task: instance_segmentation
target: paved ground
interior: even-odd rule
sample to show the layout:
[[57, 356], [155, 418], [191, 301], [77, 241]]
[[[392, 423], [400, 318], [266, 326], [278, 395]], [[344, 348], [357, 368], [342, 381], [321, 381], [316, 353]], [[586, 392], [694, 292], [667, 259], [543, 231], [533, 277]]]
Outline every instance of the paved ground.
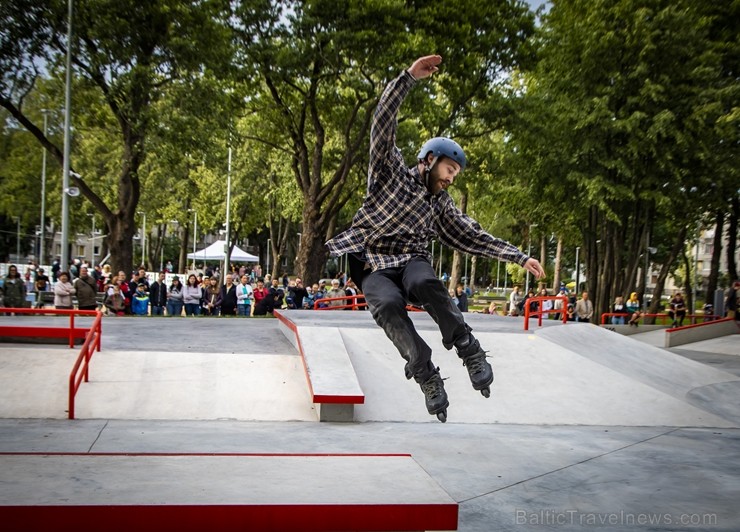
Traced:
[[[524, 334], [519, 320], [491, 322], [489, 317], [471, 316], [471, 325], [492, 343], [506, 346], [512, 357], [494, 357], [501, 385], [489, 401], [458, 384], [464, 375], [452, 356], [438, 355], [449, 365], [450, 387], [458, 406], [446, 424], [430, 421], [425, 413], [415, 421], [422, 397], [402, 377], [382, 404], [393, 404], [395, 419], [332, 425], [288, 417], [303, 407], [300, 397], [309, 397], [305, 380], [287, 370], [298, 357], [279, 331], [275, 320], [132, 318], [105, 318], [102, 352], [94, 356], [90, 383], [82, 385], [79, 408], [89, 408], [90, 419], [65, 420], [63, 398], [55, 416], [32, 410], [45, 408], [55, 400], [43, 392], [46, 375], [65, 382], [74, 351], [61, 346], [47, 347], [0, 344], [0, 452], [86, 452], [409, 453], [460, 506], [460, 531], [518, 530], [739, 530], [740, 522], [740, 425], [733, 421], [732, 404], [708, 415], [705, 402], [680, 395], [687, 369], [701, 369], [702, 388], [717, 375], [731, 374], [726, 382], [733, 383], [739, 336], [659, 353], [645, 343], [645, 357], [652, 353], [669, 365], [671, 378], [658, 382], [640, 374], [638, 346], [613, 336], [614, 346], [589, 344], [604, 340], [588, 326], [567, 325], [571, 334], [583, 331], [583, 345], [591, 345], [589, 353], [579, 353], [571, 338], [568, 349], [556, 343], [559, 333], [551, 324], [539, 334]], [[510, 403], [512, 410], [534, 419], [537, 408], [517, 406], [512, 385], [544, 361], [525, 346], [546, 341], [558, 347], [555, 358], [562, 370], [554, 380], [534, 378], [531, 392], [542, 411], [562, 421], [530, 423], [513, 415], [503, 423], [490, 419], [487, 409]], [[196, 404], [170, 395], [186, 382], [208, 404], [226, 406], [235, 403], [247, 410], [250, 395], [237, 385], [253, 366], [250, 386], [277, 405], [264, 420], [196, 419]], [[385, 355], [358, 363], [361, 349], [352, 349], [351, 355], [369, 402], [384, 379], [396, 380], [403, 365]], [[612, 423], [629, 402], [640, 405], [646, 418], [681, 419], [669, 405], [677, 404], [717, 422], [703, 426], [661, 423], [655, 426]], [[380, 343], [365, 315], [341, 313], [343, 336]], [[601, 386], [608, 396], [613, 380], [640, 391], [619, 405], [615, 394], [594, 409], [593, 396]], [[723, 365], [698, 363], [683, 357], [685, 351], [728, 357]], [[139, 407], [181, 416], [132, 419], [131, 410]], [[433, 342], [432, 327], [420, 316], [414, 318]], [[274, 380], [259, 384], [275, 372], [286, 376], [285, 385]], [[620, 346], [629, 346], [629, 365], [619, 359]], [[516, 345], [521, 346], [523, 370], [516, 368]], [[592, 412], [611, 423], [587, 422]], [[115, 382], [115, 376], [127, 375], [127, 387]], [[317, 312], [302, 319], [326, 320]], [[573, 408], [579, 407], [580, 420], [573, 420]], [[579, 405], [578, 389], [588, 392]]]

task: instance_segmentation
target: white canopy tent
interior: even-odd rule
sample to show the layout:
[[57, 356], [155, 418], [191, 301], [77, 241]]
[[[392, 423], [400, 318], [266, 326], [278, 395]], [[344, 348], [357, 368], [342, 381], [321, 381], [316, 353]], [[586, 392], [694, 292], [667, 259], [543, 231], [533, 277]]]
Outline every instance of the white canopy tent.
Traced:
[[[217, 240], [206, 248], [187, 255], [188, 259], [208, 261], [221, 261], [225, 260], [226, 254], [226, 242], [223, 240]], [[260, 262], [258, 257], [244, 251], [235, 245], [229, 258], [231, 262]]]

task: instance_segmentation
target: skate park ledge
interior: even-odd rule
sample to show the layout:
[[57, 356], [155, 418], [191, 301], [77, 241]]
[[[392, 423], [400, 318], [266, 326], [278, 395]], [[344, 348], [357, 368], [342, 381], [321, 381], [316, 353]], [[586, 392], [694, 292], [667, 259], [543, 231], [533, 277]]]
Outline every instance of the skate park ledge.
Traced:
[[740, 333], [740, 323], [733, 318], [723, 319], [668, 329], [666, 331], [664, 347], [669, 348], [715, 338]]
[[409, 454], [246, 454], [90, 453], [1, 453], [0, 462], [6, 480], [0, 487], [0, 519], [9, 530], [73, 530], [82, 532], [105, 529], [111, 532], [137, 530], [141, 532], [168, 530], [190, 531], [213, 530], [317, 531], [362, 530], [458, 530], [458, 505]]
[[319, 421], [340, 422], [354, 422], [354, 404], [364, 404], [365, 398], [338, 327], [299, 326], [281, 311], [276, 310], [273, 315], [278, 318], [281, 331], [301, 355], [312, 399], [316, 405]]

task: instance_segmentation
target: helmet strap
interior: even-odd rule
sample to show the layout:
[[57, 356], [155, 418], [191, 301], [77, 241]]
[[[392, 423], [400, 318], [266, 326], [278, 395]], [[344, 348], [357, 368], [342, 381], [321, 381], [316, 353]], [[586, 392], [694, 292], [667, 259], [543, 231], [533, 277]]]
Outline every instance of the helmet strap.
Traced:
[[432, 163], [428, 163], [426, 157], [423, 162], [424, 168], [424, 183], [426, 188], [429, 189], [429, 178], [432, 170], [439, 158], [439, 156], [435, 156], [431, 162]]

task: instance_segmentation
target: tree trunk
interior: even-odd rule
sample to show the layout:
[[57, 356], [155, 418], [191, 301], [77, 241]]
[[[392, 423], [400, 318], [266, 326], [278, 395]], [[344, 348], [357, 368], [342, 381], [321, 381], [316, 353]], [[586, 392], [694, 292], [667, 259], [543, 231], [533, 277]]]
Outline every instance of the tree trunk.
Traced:
[[108, 230], [108, 234], [106, 241], [109, 247], [111, 255], [110, 263], [113, 271], [124, 271], [128, 276], [132, 269], [134, 262], [132, 241], [136, 230], [133, 213], [132, 211], [127, 217], [124, 213], [118, 213], [105, 219]]
[[695, 309], [694, 300], [694, 289], [692, 279], [693, 276], [691, 270], [692, 265], [688, 255], [684, 250], [682, 257], [686, 273], [684, 286], [686, 306], [688, 314], [694, 314]]
[[[448, 287], [450, 289], [455, 289], [461, 278], [462, 262], [464, 259], [463, 254], [454, 249], [452, 263]], [[460, 201], [458, 207], [463, 214], [465, 214], [467, 210], [468, 198], [468, 194], [466, 190], [462, 190]]]
[[[661, 298], [664, 290], [666, 280], [677, 258], [684, 248], [687, 228], [683, 227], [679, 231], [669, 256], [662, 265], [658, 276], [655, 288], [653, 292], [653, 297], [648, 311], [651, 315], [657, 313], [662, 306], [662, 302]], [[646, 323], [653, 323], [653, 319], [646, 319]]]
[[737, 242], [738, 218], [740, 218], [740, 196], [734, 195], [732, 202], [732, 207], [729, 220], [727, 254], [728, 271], [730, 278], [730, 282], [739, 280], [735, 255], [736, 257]]
[[472, 255], [471, 260], [471, 268], [469, 276], [469, 284], [471, 293], [475, 293], [476, 275], [477, 257]]
[[721, 254], [723, 245], [724, 226], [725, 214], [721, 209], [717, 211], [715, 218], [715, 230], [709, 276], [707, 282], [707, 288], [706, 301], [713, 304], [713, 294], [717, 288], [719, 276]]

